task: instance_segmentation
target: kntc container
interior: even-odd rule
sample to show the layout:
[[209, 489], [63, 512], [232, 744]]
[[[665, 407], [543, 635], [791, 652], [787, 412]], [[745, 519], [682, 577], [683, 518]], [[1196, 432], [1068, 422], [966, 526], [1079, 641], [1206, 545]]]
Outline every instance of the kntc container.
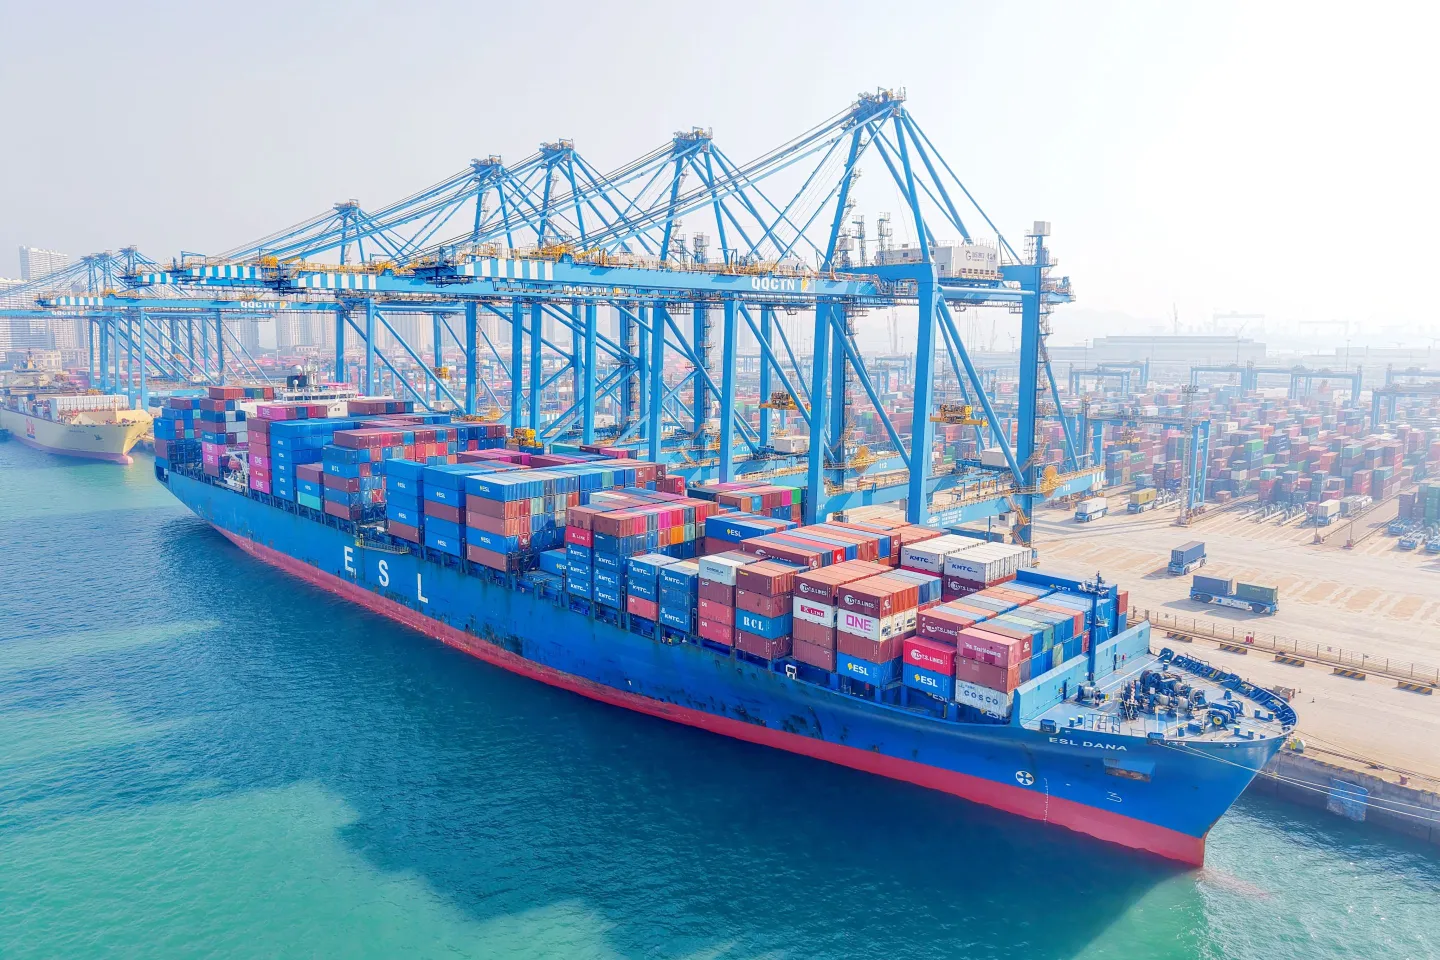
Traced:
[[903, 546], [901, 553], [901, 566], [937, 575], [944, 571], [946, 558], [951, 555], [958, 555], [980, 546], [980, 542], [971, 538], [953, 535], [946, 535], [919, 543]]

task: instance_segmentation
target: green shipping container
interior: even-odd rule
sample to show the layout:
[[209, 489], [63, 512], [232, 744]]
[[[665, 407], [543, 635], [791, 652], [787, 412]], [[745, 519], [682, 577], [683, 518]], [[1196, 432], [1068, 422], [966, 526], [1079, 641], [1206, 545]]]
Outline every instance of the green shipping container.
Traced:
[[1265, 602], [1269, 603], [1278, 601], [1278, 587], [1241, 583], [1236, 583], [1235, 590], [1235, 596], [1240, 599], [1248, 601]]

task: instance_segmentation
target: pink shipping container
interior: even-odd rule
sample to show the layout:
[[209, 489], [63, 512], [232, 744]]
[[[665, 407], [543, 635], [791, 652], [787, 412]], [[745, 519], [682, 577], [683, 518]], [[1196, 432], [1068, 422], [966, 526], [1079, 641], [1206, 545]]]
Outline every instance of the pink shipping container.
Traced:
[[1031, 656], [1033, 641], [1030, 637], [1012, 637], [990, 632], [976, 627], [964, 629], [960, 634], [957, 649], [960, 658], [1004, 667], [1017, 666]]

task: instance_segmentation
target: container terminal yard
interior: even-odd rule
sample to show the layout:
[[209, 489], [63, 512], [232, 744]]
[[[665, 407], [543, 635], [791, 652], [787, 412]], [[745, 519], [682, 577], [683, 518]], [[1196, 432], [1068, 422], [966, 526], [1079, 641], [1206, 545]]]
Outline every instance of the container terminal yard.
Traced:
[[[297, 783], [332, 805], [324, 839], [395, 883], [441, 890], [489, 924], [572, 910], [571, 925], [608, 891], [648, 890], [605, 845], [581, 847], [587, 829], [678, 851], [684, 876], [740, 914], [757, 865], [803, 889], [827, 885], [940, 915], [965, 900], [964, 927], [1004, 915], [1013, 956], [1047, 924], [1069, 932], [1054, 956], [1113, 955], [1115, 917], [1172, 915], [1173, 877], [1262, 906], [1272, 894], [1236, 864], [1278, 865], [1298, 849], [1379, 850], [1418, 854], [1415, 887], [1430, 890], [1440, 814], [1440, 356], [1322, 316], [1273, 323], [1240, 305], [1183, 326], [1178, 306], [1144, 330], [1081, 313], [1096, 264], [1049, 192], [990, 192], [994, 173], [900, 87], [876, 87], [787, 122], [762, 150], [719, 127], [658, 125], [621, 154], [560, 135], [505, 154], [483, 141], [388, 198], [338, 199], [290, 226], [209, 247], [116, 246], [78, 258], [22, 247], [23, 281], [0, 283], [0, 457], [37, 509], [0, 508], [30, 566], [65, 535], [43, 471], [129, 504], [69, 535], [99, 545], [107, 521], [139, 560], [94, 559], [93, 568], [135, 578], [137, 633], [203, 633], [205, 646], [149, 667], [179, 684], [142, 723], [115, 724], [126, 794], [154, 736], [188, 737], [181, 701], [213, 673], [235, 692], [205, 713], [266, 748], [250, 754], [200, 732], [202, 762], [155, 761], [133, 829], [188, 790], [233, 802], [230, 777], [293, 799]], [[833, 930], [866, 913], [849, 900], [801, 936], [716, 946], [693, 934], [633, 955], [770, 956], [932, 955], [884, 937], [867, 948]], [[0, 643], [0, 711], [72, 703], [61, 653]], [[18, 798], [58, 851], [69, 803], [24, 787], [25, 733], [15, 726], [19, 777], [0, 776], [0, 802]], [[41, 614], [11, 590], [9, 623], [71, 622], [77, 603], [45, 598]], [[1000, 891], [1029, 865], [1066, 893], [1043, 898]], [[334, 756], [295, 765], [277, 743], [325, 739]], [[333, 679], [342, 723], [302, 720]], [[487, 911], [496, 884], [525, 892], [523, 905]], [[672, 779], [678, 806], [628, 791]], [[146, 639], [93, 649], [144, 663]], [[845, 825], [816, 843], [802, 811]], [[132, 709], [121, 671], [104, 709]], [[277, 817], [300, 830], [326, 819], [312, 810]], [[475, 871], [467, 845], [505, 851]], [[1268, 817], [1293, 846], [1258, 842]], [[188, 833], [245, 838], [243, 828], [209, 825]], [[717, 865], [748, 844], [748, 863], [728, 874]], [[0, 823], [0, 861], [23, 858]], [[603, 955], [568, 943], [532, 955]], [[94, 859], [124, 864], [141, 839]], [[673, 905], [651, 892], [642, 924]], [[1401, 955], [1340, 937], [1359, 956]], [[378, 755], [351, 750], [387, 728]], [[101, 729], [77, 710], [65, 731]], [[435, 838], [463, 864], [447, 875]]]

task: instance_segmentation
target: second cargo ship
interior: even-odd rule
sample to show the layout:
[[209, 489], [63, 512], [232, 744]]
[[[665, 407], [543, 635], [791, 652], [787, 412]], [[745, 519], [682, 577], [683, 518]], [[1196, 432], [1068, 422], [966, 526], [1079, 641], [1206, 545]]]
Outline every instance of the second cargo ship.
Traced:
[[323, 408], [259, 402], [240, 388], [213, 388], [209, 399], [166, 409], [157, 423], [157, 477], [189, 508], [253, 557], [509, 671], [626, 709], [909, 782], [1189, 864], [1203, 864], [1206, 834], [1282, 744], [1296, 717], [1282, 698], [1187, 656], [1151, 651], [1149, 623], [1129, 626], [1122, 591], [1100, 580], [1083, 582], [1032, 568], [1024, 552], [902, 524], [796, 524], [793, 504], [756, 489], [689, 490], [656, 465], [618, 458], [619, 450], [560, 456], [505, 449], [504, 429], [412, 413], [396, 401], [354, 401], [346, 418], [325, 417]]

